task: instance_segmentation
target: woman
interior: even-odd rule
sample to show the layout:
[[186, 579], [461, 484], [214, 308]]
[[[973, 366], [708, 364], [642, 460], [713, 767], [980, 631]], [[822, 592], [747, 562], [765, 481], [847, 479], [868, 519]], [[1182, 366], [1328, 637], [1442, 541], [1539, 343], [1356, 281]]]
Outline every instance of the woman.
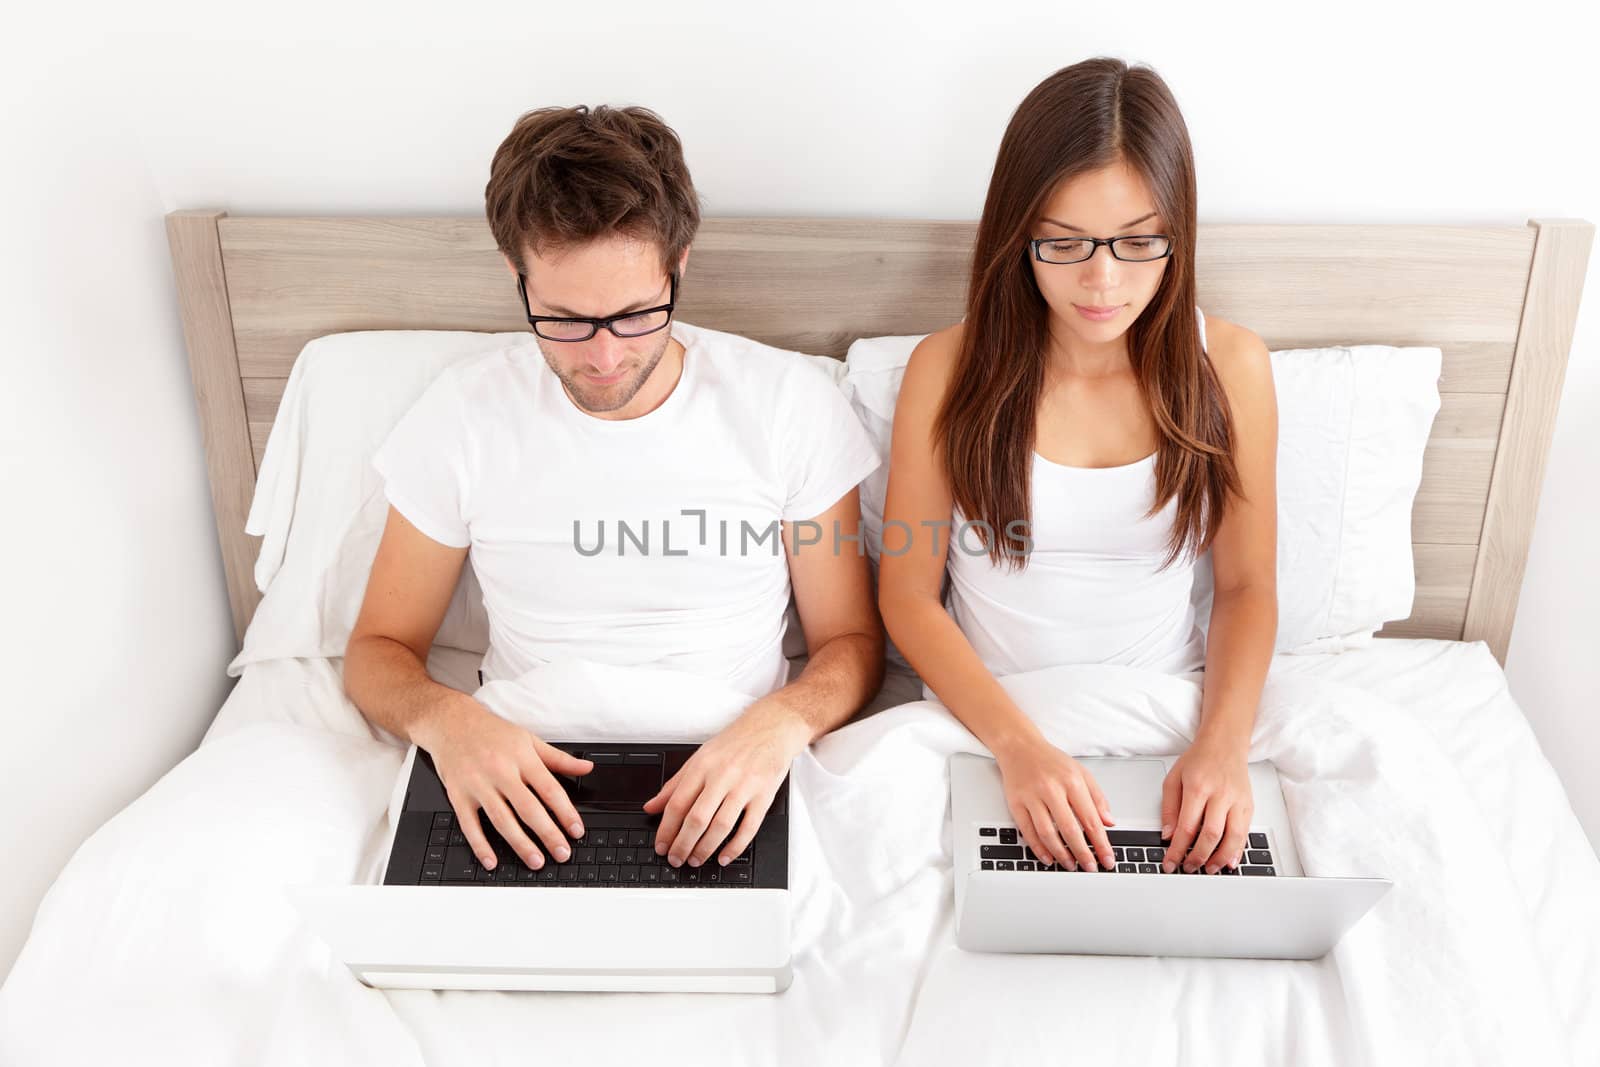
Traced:
[[[1100, 57], [1060, 70], [1034, 89], [1015, 112], [1002, 141], [977, 234], [965, 319], [919, 343], [906, 368], [894, 421], [879, 604], [891, 637], [930, 688], [997, 758], [1011, 812], [1026, 843], [1045, 861], [1093, 871], [1114, 861], [1104, 828], [1113, 819], [1098, 785], [1076, 760], [1052, 746], [996, 681], [996, 676], [1067, 663], [1118, 663], [1180, 673], [1205, 669], [1200, 727], [1163, 785], [1164, 870], [1215, 871], [1239, 865], [1252, 812], [1246, 753], [1276, 631], [1275, 401], [1267, 349], [1250, 330], [1201, 313], [1195, 303], [1196, 185], [1187, 129], [1169, 89], [1153, 71]], [[1194, 560], [1211, 550], [1215, 587], [1207, 648], [1190, 605]], [[948, 562], [949, 611], [940, 601]]]

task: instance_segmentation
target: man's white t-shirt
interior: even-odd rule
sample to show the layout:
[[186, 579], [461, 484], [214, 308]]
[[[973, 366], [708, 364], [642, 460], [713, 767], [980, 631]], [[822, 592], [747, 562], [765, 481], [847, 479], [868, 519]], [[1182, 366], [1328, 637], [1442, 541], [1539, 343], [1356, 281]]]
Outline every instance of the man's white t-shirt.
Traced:
[[[373, 458], [391, 504], [426, 536], [445, 545], [470, 548], [469, 558], [483, 591], [490, 641], [483, 669], [485, 680], [514, 678], [530, 668], [562, 658], [670, 668], [715, 677], [757, 698], [785, 685], [788, 665], [782, 651], [791, 586], [780, 521], [814, 520], [879, 466], [877, 451], [839, 388], [810, 358], [733, 335], [673, 322], [672, 335], [685, 349], [683, 371], [673, 391], [653, 412], [627, 421], [590, 416], [571, 401], [532, 340], [448, 366], [397, 424]], [[835, 551], [833, 531], [817, 529], [803, 535], [822, 539], [801, 552]], [[842, 541], [836, 551], [855, 552], [858, 545]]]

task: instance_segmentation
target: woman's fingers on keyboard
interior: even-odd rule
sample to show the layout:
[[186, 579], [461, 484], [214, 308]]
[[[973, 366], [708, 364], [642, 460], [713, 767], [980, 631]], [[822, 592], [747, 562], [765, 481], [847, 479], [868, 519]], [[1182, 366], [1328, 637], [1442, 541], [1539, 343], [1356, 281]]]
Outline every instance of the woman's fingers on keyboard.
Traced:
[[1097, 870], [1103, 866], [1109, 866], [1114, 862], [1110, 845], [1100, 818], [1100, 811], [1090, 787], [1092, 780], [1085, 771], [1083, 778], [1069, 786], [1067, 797], [1081, 829], [1081, 846], [1078, 841], [1071, 842], [1082, 866], [1088, 870]]
[[1162, 869], [1166, 874], [1178, 869], [1189, 852], [1200, 830], [1205, 808], [1205, 799], [1197, 790], [1183, 789], [1181, 796], [1180, 805], [1170, 843], [1166, 849]]
[[1229, 811], [1226, 829], [1213, 855], [1211, 863], [1207, 868], [1208, 873], [1213, 873], [1225, 866], [1236, 867], [1247, 840], [1250, 814], [1243, 805], [1236, 805]]
[[1163, 780], [1161, 806], [1161, 835], [1163, 839], [1173, 839], [1180, 811], [1182, 796], [1181, 782], [1178, 775], [1169, 772]]
[[1225, 832], [1228, 814], [1228, 809], [1221, 803], [1220, 798], [1213, 797], [1208, 804], [1203, 819], [1201, 828], [1191, 848], [1185, 864], [1185, 869], [1191, 872], [1203, 868], [1211, 862], [1213, 855]]
[[1085, 840], [1079, 817], [1075, 812], [1068, 795], [1061, 793], [1052, 797], [1049, 812], [1065, 851], [1057, 857], [1066, 857], [1067, 862], [1061, 865], [1074, 869], [1092, 870], [1096, 866]]
[[1078, 864], [1067, 837], [1068, 832], [1051, 806], [1042, 799], [1038, 805], [1029, 809], [1030, 816], [1036, 828], [1036, 834], [1042, 841], [1045, 847], [1044, 852], [1034, 849], [1042, 861], [1076, 871]]
[[[1084, 776], [1097, 812], [1103, 826], [1112, 826], [1115, 822], [1110, 811], [1109, 804], [1097, 782], [1089, 772], [1085, 769]], [[1105, 844], [1108, 851], [1106, 854], [1109, 858], [1109, 844]]]
[[1034, 819], [1026, 808], [1012, 806], [1011, 811], [1012, 821], [1016, 824], [1018, 833], [1025, 847], [1042, 860], [1049, 854], [1049, 848], [1040, 829], [1036, 827]]

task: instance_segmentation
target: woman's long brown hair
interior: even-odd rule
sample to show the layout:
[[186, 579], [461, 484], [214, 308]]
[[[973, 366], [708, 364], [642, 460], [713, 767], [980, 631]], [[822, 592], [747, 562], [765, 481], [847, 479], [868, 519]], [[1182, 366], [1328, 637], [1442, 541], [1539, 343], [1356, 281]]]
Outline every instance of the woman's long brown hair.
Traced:
[[1110, 58], [1092, 58], [1056, 72], [1031, 91], [1012, 116], [999, 150], [975, 242], [963, 337], [954, 374], [934, 426], [955, 503], [984, 543], [992, 562], [1025, 567], [1027, 545], [1012, 525], [1021, 518], [1031, 525], [1030, 488], [1037, 411], [1046, 369], [1048, 307], [1033, 277], [1026, 244], [1049, 196], [1063, 180], [1124, 160], [1145, 179], [1175, 245], [1160, 286], [1127, 335], [1132, 369], [1159, 433], [1153, 517], [1176, 495], [1177, 505], [1165, 568], [1189, 545], [1196, 557], [1209, 548], [1220, 525], [1227, 494], [1240, 491], [1227, 400], [1203, 351], [1195, 314], [1196, 181], [1192, 150], [1183, 118], [1168, 87], [1153, 70]]

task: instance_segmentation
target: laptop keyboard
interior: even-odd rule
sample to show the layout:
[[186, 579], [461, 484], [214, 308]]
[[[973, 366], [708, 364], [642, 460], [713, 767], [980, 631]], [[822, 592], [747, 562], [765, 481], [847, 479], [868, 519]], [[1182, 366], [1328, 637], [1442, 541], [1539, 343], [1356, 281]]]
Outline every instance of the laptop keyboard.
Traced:
[[[1067, 871], [1071, 869], [1045, 863], [1022, 841], [1016, 827], [981, 826], [978, 830], [980, 866], [982, 870], [1017, 871]], [[1106, 833], [1114, 851], [1115, 867], [1101, 867], [1100, 872], [1158, 874], [1165, 856], [1164, 844], [1159, 831], [1107, 829]], [[1252, 830], [1248, 835], [1247, 845], [1237, 869], [1222, 867], [1217, 876], [1276, 876], [1275, 864], [1266, 833]], [[1183, 868], [1177, 867], [1172, 874], [1184, 874]]]
[[580, 840], [572, 842], [572, 856], [563, 864], [546, 854], [544, 867], [529, 869], [484, 819], [485, 835], [496, 853], [497, 865], [492, 871], [481, 867], [451, 811], [435, 812], [420, 881], [425, 885], [567, 885], [590, 886], [711, 886], [748, 887], [753, 885], [753, 845], [724, 868], [713, 858], [700, 867], [672, 867], [654, 851], [654, 831], [647, 829], [590, 828]]

